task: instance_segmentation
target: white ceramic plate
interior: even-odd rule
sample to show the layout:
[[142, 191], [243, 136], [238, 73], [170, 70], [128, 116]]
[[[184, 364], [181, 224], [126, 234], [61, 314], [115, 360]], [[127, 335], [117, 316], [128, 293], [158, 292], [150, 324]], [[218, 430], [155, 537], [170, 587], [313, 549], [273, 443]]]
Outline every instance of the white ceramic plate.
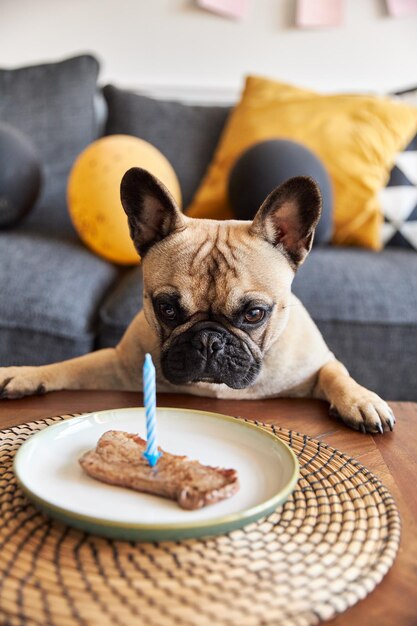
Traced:
[[295, 487], [298, 477], [298, 462], [292, 450], [272, 433], [232, 417], [201, 411], [171, 408], [159, 408], [157, 412], [158, 426], [158, 445], [174, 454], [183, 454], [204, 464], [236, 469], [239, 475], [240, 491], [231, 498], [195, 511], [186, 511], [170, 500], [102, 483], [87, 476], [78, 463], [79, 457], [86, 451], [95, 447], [100, 436], [110, 428], [136, 433], [146, 438], [145, 412], [143, 408], [102, 411], [67, 420], [50, 426], [29, 438], [20, 448], [15, 458], [14, 470], [19, 483], [30, 499], [47, 513], [69, 524], [94, 533], [118, 538], [154, 541], [180, 539], [226, 532], [242, 526], [270, 513], [288, 497]]

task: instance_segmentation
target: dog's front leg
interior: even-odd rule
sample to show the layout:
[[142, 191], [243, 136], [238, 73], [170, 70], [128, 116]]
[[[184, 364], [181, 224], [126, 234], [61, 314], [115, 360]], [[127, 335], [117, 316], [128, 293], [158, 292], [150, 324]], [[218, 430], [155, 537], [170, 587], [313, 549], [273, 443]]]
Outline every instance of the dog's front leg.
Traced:
[[127, 381], [124, 375], [124, 369], [115, 349], [104, 349], [63, 362], [39, 366], [21, 366], [0, 368], [0, 398], [14, 399], [29, 395], [42, 394], [55, 390], [70, 389], [125, 389]]
[[373, 392], [363, 387], [350, 377], [345, 367], [339, 361], [335, 360], [329, 362], [320, 369], [317, 384], [313, 396], [327, 400], [330, 404], [330, 414], [339, 418], [353, 429], [363, 432], [382, 432], [386, 427], [392, 430], [395, 423], [395, 418], [393, 412], [386, 402]]
[[151, 351], [154, 346], [153, 335], [141, 312], [132, 322], [119, 344], [116, 348], [103, 349], [62, 362], [40, 366], [21, 366], [0, 368], [0, 398], [14, 399], [29, 395], [42, 394], [55, 390], [72, 389], [95, 389], [140, 390], [140, 373], [146, 351]]

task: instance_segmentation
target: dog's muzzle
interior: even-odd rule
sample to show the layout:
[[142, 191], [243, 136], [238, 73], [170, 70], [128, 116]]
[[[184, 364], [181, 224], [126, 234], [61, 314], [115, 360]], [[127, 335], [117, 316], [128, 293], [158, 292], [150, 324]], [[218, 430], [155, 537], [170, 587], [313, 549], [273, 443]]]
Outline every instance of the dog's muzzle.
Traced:
[[205, 321], [197, 323], [175, 338], [167, 350], [161, 353], [161, 364], [163, 373], [167, 380], [173, 384], [182, 384], [192, 382], [200, 382], [223, 383], [232, 388], [238, 389], [247, 387], [254, 381], [259, 374], [261, 363], [252, 353], [247, 343], [218, 323]]

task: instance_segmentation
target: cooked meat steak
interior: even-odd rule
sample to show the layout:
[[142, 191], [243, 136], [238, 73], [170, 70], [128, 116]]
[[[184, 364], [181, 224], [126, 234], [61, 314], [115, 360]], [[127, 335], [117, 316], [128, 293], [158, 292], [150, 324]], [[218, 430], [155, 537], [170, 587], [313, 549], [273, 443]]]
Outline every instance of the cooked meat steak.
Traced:
[[174, 455], [164, 451], [156, 466], [152, 468], [143, 456], [146, 449], [146, 441], [136, 435], [121, 431], [110, 430], [103, 434], [98, 442], [96, 449], [86, 452], [79, 461], [84, 470], [92, 477], [107, 483], [130, 488], [139, 491], [157, 495], [176, 500], [183, 509], [198, 509], [230, 497], [238, 491], [239, 487], [237, 472], [233, 469], [226, 469], [202, 465], [197, 461], [190, 460], [185, 456]]

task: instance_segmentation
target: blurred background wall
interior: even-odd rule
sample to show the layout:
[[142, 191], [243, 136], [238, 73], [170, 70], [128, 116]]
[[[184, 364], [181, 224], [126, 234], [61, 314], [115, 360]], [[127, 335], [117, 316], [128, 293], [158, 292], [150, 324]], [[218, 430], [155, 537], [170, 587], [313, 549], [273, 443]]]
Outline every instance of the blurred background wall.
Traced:
[[301, 30], [294, 26], [295, 0], [250, 0], [248, 15], [241, 21], [225, 19], [197, 8], [193, 0], [0, 0], [0, 66], [11, 67], [54, 59], [83, 51], [93, 51], [101, 61], [101, 83], [111, 82], [167, 96], [201, 99], [232, 100], [237, 93], [246, 72], [258, 73], [320, 90], [353, 90], [380, 91], [400, 89], [417, 84], [417, 17], [395, 19], [388, 16], [384, 0], [345, 0], [345, 18], [343, 26], [336, 28]]

